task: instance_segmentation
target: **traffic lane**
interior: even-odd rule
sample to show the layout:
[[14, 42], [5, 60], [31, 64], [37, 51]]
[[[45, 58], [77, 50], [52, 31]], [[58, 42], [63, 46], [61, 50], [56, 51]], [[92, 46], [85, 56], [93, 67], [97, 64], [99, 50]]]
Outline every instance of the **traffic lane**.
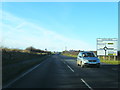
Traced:
[[89, 83], [90, 86], [94, 88], [112, 88], [110, 87], [114, 88], [118, 88], [118, 72], [114, 72], [114, 74], [111, 74], [105, 71], [101, 70], [100, 70], [97, 68], [91, 68], [93, 69], [89, 68], [85, 68], [85, 69], [80, 70], [82, 69], [78, 69], [78, 74], [88, 83]]
[[[119, 71], [119, 65], [115, 65], [103, 63], [101, 63], [101, 68], [99, 69], [103, 69], [109, 71], [110, 70], [111, 72], [111, 70], [115, 71]], [[70, 62], [67, 64], [71, 63], [75, 66], [78, 67], [76, 63], [77, 58], [64, 56], [61, 55], [60, 57], [62, 57], [60, 58], [67, 62]], [[92, 68], [92, 67], [91, 66], [91, 68]]]
[[76, 59], [72, 59], [68, 57], [68, 58], [66, 57], [65, 59], [60, 56], [62, 60], [66, 62], [67, 64], [71, 66], [71, 68], [75, 71], [76, 75], [82, 77], [80, 78], [85, 78], [83, 79], [91, 85], [89, 86], [92, 86], [94, 88], [110, 88], [110, 87], [114, 88], [118, 88], [118, 78], [119, 80], [118, 73], [118, 65], [114, 65], [104, 64], [102, 63], [100, 68], [92, 68], [90, 67], [86, 68], [82, 68], [79, 66], [77, 66], [76, 61]]
[[56, 55], [52, 56], [50, 56], [52, 57], [44, 61], [35, 69], [23, 77], [12, 84], [9, 88], [87, 88], [85, 84], [80, 80], [80, 77], [76, 77], [74, 73], [68, 68], [66, 64], [63, 63], [65, 62], [62, 62], [60, 58]]
[[108, 87], [106, 88], [112, 87], [116, 87], [114, 88], [118, 87], [118, 72], [116, 71], [112, 71], [110, 72], [103, 69], [93, 68], [82, 68], [81, 70], [81, 67], [78, 67], [77, 71], [76, 69], [74, 70], [78, 73], [75, 73], [86, 80], [84, 81], [86, 81], [91, 85], [89, 86], [95, 87], [99, 87], [97, 88], [102, 87]]

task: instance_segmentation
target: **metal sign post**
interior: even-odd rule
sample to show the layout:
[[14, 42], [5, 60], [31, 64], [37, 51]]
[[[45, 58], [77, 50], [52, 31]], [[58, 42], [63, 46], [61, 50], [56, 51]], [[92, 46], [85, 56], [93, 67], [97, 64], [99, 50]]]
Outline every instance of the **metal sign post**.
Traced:
[[116, 60], [116, 56], [114, 54], [114, 62]]
[[105, 51], [105, 61], [106, 59], [106, 52], [108, 48], [106, 46], [103, 48]]

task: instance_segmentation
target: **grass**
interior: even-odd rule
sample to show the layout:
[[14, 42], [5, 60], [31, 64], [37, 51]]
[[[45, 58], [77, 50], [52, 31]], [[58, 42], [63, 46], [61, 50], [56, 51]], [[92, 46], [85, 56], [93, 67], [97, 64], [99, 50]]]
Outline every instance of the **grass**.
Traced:
[[44, 57], [41, 58], [41, 57], [34, 61], [26, 63], [27, 64], [21, 64], [14, 67], [10, 66], [12, 67], [6, 68], [3, 67], [3, 72], [2, 70], [3, 75], [2, 80], [3, 86], [10, 82], [12, 80], [17, 77], [21, 74], [29, 69], [34, 66], [40, 63], [47, 58], [48, 58], [48, 56], [44, 56]]
[[116, 65], [120, 64], [120, 60], [106, 60], [100, 59], [100, 62], [108, 64], [112, 64]]
[[77, 55], [70, 54], [64, 53], [61, 55], [73, 57], [77, 58]]
[[36, 52], [31, 52], [27, 50], [14, 49], [8, 48], [0, 47], [0, 50], [2, 50], [2, 82], [3, 86], [12, 81], [12, 80], [28, 70], [38, 64], [45, 60], [47, 58], [48, 58], [50, 53], [44, 52], [38, 52], [40, 53]]
[[[117, 65], [120, 64], [120, 60], [108, 60], [100, 59], [100, 62], [104, 63], [109, 64]], [[73, 57], [77, 58], [77, 55], [70, 54], [66, 53], [64, 53], [61, 55]]]

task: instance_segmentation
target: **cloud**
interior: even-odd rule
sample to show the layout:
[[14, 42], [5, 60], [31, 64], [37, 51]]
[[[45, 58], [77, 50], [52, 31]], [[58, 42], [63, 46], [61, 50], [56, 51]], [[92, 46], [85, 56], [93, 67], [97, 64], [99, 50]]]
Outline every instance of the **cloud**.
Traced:
[[67, 48], [69, 49], [84, 50], [88, 50], [90, 46], [85, 42], [79, 39], [79, 40], [74, 39], [70, 38], [67, 38], [67, 37], [57, 33], [57, 31], [48, 30], [43, 27], [39, 26], [34, 23], [29, 22], [21, 18], [15, 16], [9, 13], [4, 11], [4, 12], [1, 13], [3, 14], [2, 21], [3, 21], [2, 24], [3, 29], [2, 34], [3, 34], [2, 39], [3, 40], [2, 43], [3, 46], [14, 48], [22, 48], [24, 49], [29, 46], [32, 46], [36, 48], [43, 49], [47, 48], [48, 50], [55, 51], [60, 51], [65, 50], [65, 46], [69, 47]]

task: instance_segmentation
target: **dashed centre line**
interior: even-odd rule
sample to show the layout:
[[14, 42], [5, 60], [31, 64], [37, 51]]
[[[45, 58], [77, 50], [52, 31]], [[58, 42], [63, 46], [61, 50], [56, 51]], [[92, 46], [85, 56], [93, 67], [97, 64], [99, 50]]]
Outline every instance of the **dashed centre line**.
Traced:
[[67, 66], [73, 73], [74, 71], [68, 64]]
[[91, 90], [94, 90], [82, 79], [81, 79], [84, 84]]
[[67, 65], [65, 61], [63, 61], [64, 65], [65, 63], [69, 69], [73, 72], [75, 71], [68, 65]]
[[[85, 79], [84, 81], [81, 77], [81, 81], [91, 90], [93, 90], [93, 88], [88, 85], [85, 81]], [[75, 71], [68, 65], [67, 65], [65, 61], [63, 61], [64, 65], [65, 63], [69, 69], [73, 72]]]

